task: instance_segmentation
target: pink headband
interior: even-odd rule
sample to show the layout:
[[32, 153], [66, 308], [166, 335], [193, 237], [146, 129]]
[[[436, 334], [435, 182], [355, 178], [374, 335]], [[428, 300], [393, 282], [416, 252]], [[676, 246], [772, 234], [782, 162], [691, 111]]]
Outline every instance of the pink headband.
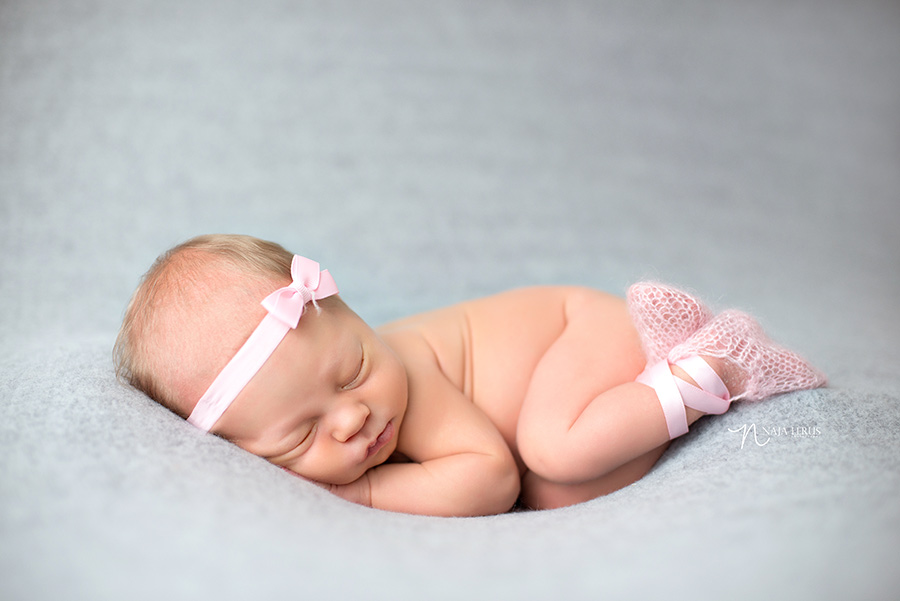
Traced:
[[274, 291], [261, 302], [268, 312], [252, 334], [218, 375], [198, 402], [187, 421], [202, 430], [209, 431], [251, 379], [268, 359], [289, 331], [297, 326], [307, 303], [312, 302], [316, 306], [316, 301], [339, 293], [334, 280], [327, 270], [320, 271], [318, 262], [295, 255], [291, 267], [292, 284]]

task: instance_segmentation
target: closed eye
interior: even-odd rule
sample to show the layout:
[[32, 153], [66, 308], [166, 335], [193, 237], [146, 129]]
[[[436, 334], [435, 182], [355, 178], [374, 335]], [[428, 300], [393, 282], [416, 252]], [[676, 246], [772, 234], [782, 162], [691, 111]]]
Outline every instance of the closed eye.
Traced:
[[309, 447], [316, 432], [316, 425], [318, 424], [313, 423], [299, 441], [290, 448], [282, 453], [274, 455], [263, 455], [264, 458], [276, 465], [280, 465], [288, 462], [302, 455]]
[[350, 390], [357, 387], [361, 383], [364, 378], [366, 363], [366, 352], [361, 348], [361, 357], [357, 369], [350, 382], [342, 386], [342, 390]]
[[317, 422], [314, 422], [310, 427], [307, 433], [300, 442], [295, 448], [295, 449], [308, 446], [307, 445], [312, 439], [316, 430]]

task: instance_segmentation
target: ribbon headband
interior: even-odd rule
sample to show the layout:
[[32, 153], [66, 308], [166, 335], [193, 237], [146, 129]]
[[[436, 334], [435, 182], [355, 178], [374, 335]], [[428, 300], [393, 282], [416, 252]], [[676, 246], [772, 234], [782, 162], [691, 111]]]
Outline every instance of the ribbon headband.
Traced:
[[251, 379], [268, 359], [290, 330], [296, 328], [307, 304], [337, 294], [338, 290], [334, 280], [327, 270], [319, 271], [319, 263], [294, 254], [291, 267], [292, 283], [268, 295], [261, 303], [268, 313], [247, 340], [218, 375], [200, 399], [188, 418], [188, 422], [204, 431], [209, 431]]

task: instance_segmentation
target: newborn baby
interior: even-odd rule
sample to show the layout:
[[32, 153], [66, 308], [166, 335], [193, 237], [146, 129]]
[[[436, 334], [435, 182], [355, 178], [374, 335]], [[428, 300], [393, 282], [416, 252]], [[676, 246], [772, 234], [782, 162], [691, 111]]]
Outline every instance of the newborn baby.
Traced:
[[670, 441], [703, 415], [723, 413], [734, 399], [756, 400], [780, 393], [825, 385], [825, 378], [798, 356], [769, 342], [753, 318], [732, 310], [714, 317], [700, 301], [677, 289], [649, 282], [630, 287], [627, 300], [581, 287], [540, 287], [520, 289], [418, 315], [372, 329], [340, 299], [334, 279], [314, 262], [292, 254], [277, 244], [245, 236], [215, 235], [197, 237], [163, 254], [143, 278], [128, 307], [116, 345], [117, 374], [193, 424], [356, 503], [391, 511], [448, 516], [484, 515], [505, 512], [517, 504], [533, 509], [565, 506], [607, 494], [639, 479], [656, 463]]

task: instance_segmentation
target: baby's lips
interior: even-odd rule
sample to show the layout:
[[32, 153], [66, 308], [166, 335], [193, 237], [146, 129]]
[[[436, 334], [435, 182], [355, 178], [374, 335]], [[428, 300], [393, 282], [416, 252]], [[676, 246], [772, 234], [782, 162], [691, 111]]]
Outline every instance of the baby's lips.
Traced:
[[392, 439], [394, 432], [393, 421], [389, 421], [385, 427], [372, 444], [370, 444], [367, 450], [367, 458], [370, 457], [376, 453], [382, 448]]

